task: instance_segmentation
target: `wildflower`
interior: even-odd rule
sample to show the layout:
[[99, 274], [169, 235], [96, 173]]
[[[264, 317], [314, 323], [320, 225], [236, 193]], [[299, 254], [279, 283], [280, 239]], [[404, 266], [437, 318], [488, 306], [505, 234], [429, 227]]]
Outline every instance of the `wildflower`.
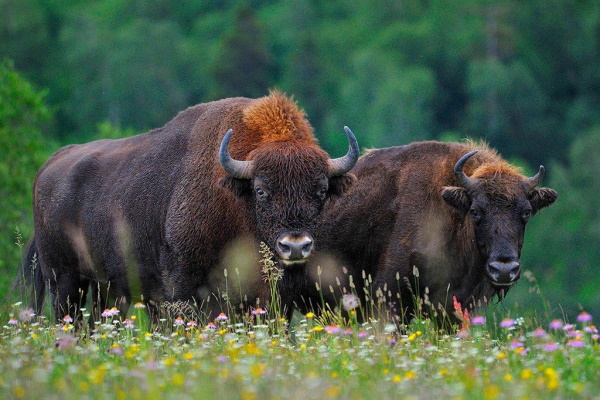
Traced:
[[187, 324], [188, 327], [197, 327], [198, 325], [196, 321], [192, 320], [190, 320]]
[[126, 319], [123, 323], [124, 328], [129, 329], [133, 329], [135, 327], [133, 321], [130, 319]]
[[343, 330], [345, 331], [341, 332], [345, 335], [351, 335], [353, 332], [353, 330], [348, 328], [346, 329]]
[[216, 329], [216, 325], [214, 323], [210, 322], [207, 324], [207, 328], [210, 329]]
[[557, 330], [561, 329], [563, 327], [563, 323], [561, 320], [555, 319], [554, 320], [550, 322], [549, 327], [550, 329]]
[[592, 316], [588, 313], [584, 311], [577, 316], [577, 322], [589, 322], [592, 320]]
[[18, 324], [18, 320], [12, 317], [11, 317], [8, 322], [9, 325], [16, 325]]
[[546, 331], [540, 327], [536, 329], [532, 334], [533, 337], [540, 338], [546, 337], [547, 335]]
[[570, 340], [567, 342], [567, 346], [575, 348], [581, 348], [585, 347], [585, 342], [579, 338], [575, 338], [577, 339]]
[[314, 332], [320, 332], [324, 330], [324, 327], [322, 326], [315, 326], [313, 329]]
[[139, 302], [137, 302], [136, 304], [135, 302], [134, 308], [137, 309], [141, 309], [145, 308], [145, 305], [143, 303]]
[[227, 362], [227, 357], [222, 355], [218, 356], [216, 360], [220, 363], [224, 363]]
[[117, 355], [122, 355], [124, 353], [123, 349], [116, 345], [111, 348], [111, 353]]
[[558, 343], [552, 342], [549, 343], [548, 342], [544, 348], [545, 351], [550, 352], [556, 351], [558, 348]]
[[580, 336], [581, 332], [577, 330], [571, 330], [567, 333], [567, 337], [572, 338], [574, 338]]
[[486, 318], [483, 316], [474, 316], [471, 320], [472, 325], [485, 325], [486, 321]]
[[562, 330], [566, 331], [570, 331], [574, 329], [576, 327], [572, 324], [567, 324], [563, 326]]
[[71, 316], [67, 315], [66, 314], [63, 318], [63, 322], [68, 324], [73, 322], [73, 318]]
[[598, 332], [597, 328], [593, 325], [589, 325], [589, 326], [584, 327], [584, 331], [588, 333], [598, 333]]
[[263, 315], [267, 313], [267, 311], [259, 307], [251, 311], [252, 315]]
[[335, 325], [328, 325], [328, 326], [324, 328], [326, 332], [332, 334], [341, 332], [341, 328], [339, 326]]
[[33, 318], [35, 315], [34, 310], [30, 308], [25, 308], [27, 309], [22, 309], [19, 313], [19, 319], [24, 322], [30, 322]]
[[309, 312], [304, 316], [308, 319], [311, 319], [315, 317], [315, 314], [311, 312]]
[[222, 312], [216, 317], [216, 320], [221, 321], [226, 321], [228, 318], [226, 314]]
[[178, 316], [174, 321], [174, 325], [179, 326], [181, 326], [185, 324], [185, 323], [184, 319], [180, 316]]
[[352, 294], [344, 294], [342, 298], [342, 304], [343, 308], [347, 311], [353, 310], [359, 306], [359, 301], [357, 296]]
[[388, 333], [392, 333], [397, 331], [397, 328], [395, 324], [386, 324], [384, 328], [384, 332]]
[[55, 347], [62, 349], [70, 348], [76, 344], [78, 339], [75, 336], [71, 334], [59, 334], [55, 343]]
[[470, 325], [471, 323], [469, 314], [466, 308], [463, 312], [461, 304], [457, 299], [456, 296], [453, 296], [453, 300], [455, 312], [455, 314], [461, 322], [461, 326], [459, 331], [459, 335], [463, 337], [468, 337], [470, 330]]
[[592, 334], [592, 339], [596, 341], [598, 341], [600, 337], [600, 335], [596, 333], [594, 334]]
[[361, 331], [358, 333], [358, 337], [362, 339], [363, 338], [367, 337], [368, 335], [369, 334], [365, 331]]
[[110, 309], [106, 309], [102, 312], [101, 317], [106, 318], [111, 317], [112, 315], [112, 311]]
[[508, 318], [504, 318], [500, 323], [500, 327], [503, 328], [510, 328], [514, 326], [515, 324], [515, 320]]
[[523, 343], [517, 340], [513, 340], [510, 345], [513, 348], [521, 348], [525, 345]]

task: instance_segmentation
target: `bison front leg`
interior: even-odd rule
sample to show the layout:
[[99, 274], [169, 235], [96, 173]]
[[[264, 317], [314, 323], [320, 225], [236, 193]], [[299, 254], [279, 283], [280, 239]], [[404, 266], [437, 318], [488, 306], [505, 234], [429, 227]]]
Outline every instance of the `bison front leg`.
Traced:
[[49, 289], [52, 300], [52, 307], [55, 318], [57, 322], [62, 321], [69, 322], [67, 316], [74, 320], [81, 321], [82, 317], [80, 310], [85, 304], [89, 282], [86, 280], [81, 280], [79, 276], [63, 273], [56, 276], [49, 280]]

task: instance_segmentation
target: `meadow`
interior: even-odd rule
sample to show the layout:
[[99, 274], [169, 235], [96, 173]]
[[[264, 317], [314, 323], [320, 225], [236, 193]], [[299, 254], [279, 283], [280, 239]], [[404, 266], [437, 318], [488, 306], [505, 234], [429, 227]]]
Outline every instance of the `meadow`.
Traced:
[[[6, 305], [0, 312], [0, 393], [2, 398], [51, 399], [187, 399], [262, 399], [266, 398], [311, 399], [409, 398], [420, 399], [446, 398], [471, 399], [598, 398], [600, 391], [600, 348], [598, 331], [590, 314], [582, 310], [573, 321], [536, 316], [512, 316], [504, 307], [492, 307], [470, 315], [455, 302], [454, 313], [458, 322], [451, 329], [441, 330], [422, 313], [407, 326], [389, 323], [384, 313], [361, 324], [358, 316], [370, 314], [350, 293], [343, 301], [345, 312], [336, 309], [326, 313], [295, 313], [290, 323], [280, 316], [275, 290], [270, 305], [236, 314], [229, 305], [215, 319], [208, 319], [205, 313], [188, 317], [173, 312], [151, 324], [143, 303], [132, 305], [128, 315], [120, 315], [117, 308], [106, 309], [95, 321], [81, 323], [66, 315], [57, 323], [48, 315], [36, 315], [22, 302]], [[90, 310], [81, 309], [85, 322], [90, 318]], [[269, 284], [273, 285], [276, 274], [270, 274]]]

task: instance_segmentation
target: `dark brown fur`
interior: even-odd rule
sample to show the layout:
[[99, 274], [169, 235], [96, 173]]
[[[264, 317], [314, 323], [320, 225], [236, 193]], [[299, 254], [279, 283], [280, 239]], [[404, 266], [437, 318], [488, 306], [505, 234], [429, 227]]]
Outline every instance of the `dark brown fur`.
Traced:
[[[312, 233], [326, 198], [317, 197], [315, 190], [316, 182], [329, 181], [328, 197], [339, 194], [354, 180], [350, 175], [328, 178], [328, 155], [318, 146], [311, 127], [301, 110], [281, 93], [275, 92], [261, 99], [232, 98], [190, 107], [163, 127], [129, 138], [68, 146], [56, 152], [39, 171], [34, 186], [34, 210], [35, 236], [31, 246], [36, 250], [41, 274], [51, 294], [56, 318], [76, 314], [91, 286], [96, 307], [106, 307], [106, 291], [120, 301], [124, 308], [141, 294], [149, 306], [162, 302], [188, 301], [203, 302], [215, 292], [226, 265], [221, 264], [225, 251], [237, 240], [246, 237], [265, 242], [272, 248], [275, 239], [283, 231], [298, 228]], [[253, 180], [227, 177], [217, 158], [221, 141], [230, 128], [234, 132], [228, 150], [234, 159], [255, 161], [254, 175], [267, 182], [272, 192], [271, 200], [258, 204], [255, 198]], [[263, 306], [268, 296], [262, 283], [259, 264], [255, 263], [242, 289], [250, 305], [261, 295]], [[286, 302], [302, 288], [303, 282], [293, 282], [280, 289]], [[229, 265], [232, 278], [235, 265]]]
[[[550, 189], [528, 189], [524, 183], [526, 178], [518, 170], [485, 145], [470, 142], [466, 144], [429, 142], [422, 142], [400, 147], [374, 150], [363, 156], [352, 171], [359, 179], [352, 189], [324, 212], [320, 234], [321, 252], [333, 254], [339, 262], [326, 264], [337, 271], [326, 274], [339, 276], [346, 291], [350, 291], [347, 275], [340, 270], [342, 265], [346, 267], [356, 286], [355, 292], [363, 297], [362, 272], [372, 277], [373, 285], [367, 288], [373, 298], [378, 288], [396, 316], [411, 319], [415, 311], [415, 296], [451, 313], [454, 295], [464, 307], [473, 307], [491, 299], [502, 290], [492, 284], [484, 271], [492, 253], [496, 257], [520, 257], [526, 220], [521, 219], [525, 208], [530, 207], [533, 213], [555, 201], [556, 193]], [[465, 163], [464, 172], [479, 184], [477, 191], [468, 192], [458, 185], [453, 169], [458, 159], [473, 149], [480, 151]], [[475, 228], [470, 208], [484, 206], [486, 214], [479, 227]], [[318, 296], [313, 293], [310, 301], [319, 303]], [[418, 268], [418, 277], [413, 274]]]

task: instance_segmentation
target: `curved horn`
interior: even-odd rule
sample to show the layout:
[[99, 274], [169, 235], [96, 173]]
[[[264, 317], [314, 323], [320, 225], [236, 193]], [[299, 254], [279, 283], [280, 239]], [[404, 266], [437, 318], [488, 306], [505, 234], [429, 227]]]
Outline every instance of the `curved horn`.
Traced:
[[345, 125], [344, 129], [347, 135], [349, 143], [349, 149], [346, 155], [342, 157], [328, 160], [329, 170], [329, 177], [340, 176], [346, 173], [352, 169], [356, 163], [359, 157], [359, 147], [356, 138], [351, 130]]
[[227, 174], [233, 177], [241, 179], [249, 179], [252, 177], [253, 165], [253, 161], [243, 161], [232, 159], [228, 151], [228, 146], [233, 132], [231, 128], [224, 137], [221, 143], [219, 151], [219, 160], [220, 164]]
[[544, 175], [545, 169], [543, 165], [540, 165], [538, 173], [534, 176], [527, 179], [527, 182], [531, 189], [534, 189], [541, 181]]
[[464, 173], [463, 167], [467, 160], [477, 153], [479, 151], [475, 150], [462, 156], [457, 162], [454, 167], [454, 173], [457, 180], [460, 185], [464, 188], [468, 190], [473, 188], [475, 184], [473, 180]]

